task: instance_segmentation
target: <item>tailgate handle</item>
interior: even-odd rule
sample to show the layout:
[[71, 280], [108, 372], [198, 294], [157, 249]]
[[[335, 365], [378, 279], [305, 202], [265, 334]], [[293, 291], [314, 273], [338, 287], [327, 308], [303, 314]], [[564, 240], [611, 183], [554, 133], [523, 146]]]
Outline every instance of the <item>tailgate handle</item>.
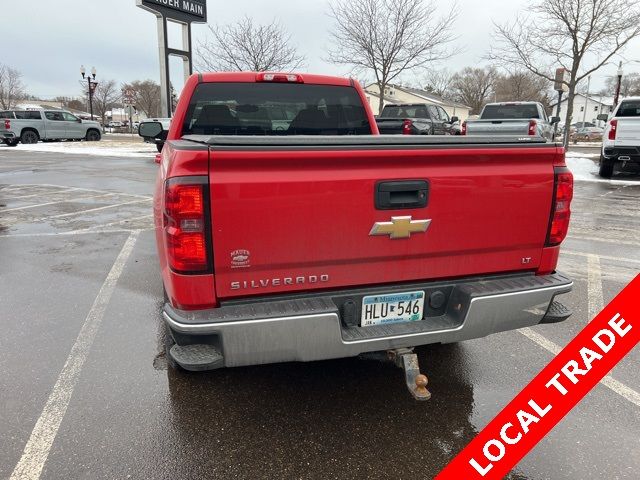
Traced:
[[376, 183], [375, 196], [375, 208], [381, 210], [400, 209], [421, 208], [426, 207], [428, 202], [429, 186], [429, 182], [422, 180], [407, 180], [405, 181], [385, 181]]

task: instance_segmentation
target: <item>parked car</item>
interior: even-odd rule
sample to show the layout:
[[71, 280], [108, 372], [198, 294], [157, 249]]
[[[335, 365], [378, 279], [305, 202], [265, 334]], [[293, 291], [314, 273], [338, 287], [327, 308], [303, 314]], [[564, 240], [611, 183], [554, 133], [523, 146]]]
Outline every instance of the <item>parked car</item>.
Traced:
[[571, 134], [571, 138], [574, 142], [583, 141], [598, 141], [602, 140], [604, 129], [599, 127], [587, 127], [576, 130], [576, 132]]
[[67, 111], [29, 110], [11, 110], [0, 112], [0, 138], [6, 145], [15, 146], [20, 142], [24, 144], [34, 144], [41, 140], [45, 141], [52, 140], [81, 139], [89, 141], [98, 141], [102, 138], [99, 122], [83, 120]]
[[[625, 165], [629, 163], [640, 164], [640, 97], [628, 97], [621, 101], [612, 113], [604, 131], [603, 140], [603, 145], [600, 160], [599, 175], [604, 178], [609, 178], [613, 175], [614, 169], [617, 164]], [[605, 115], [598, 119], [604, 119]]]
[[143, 138], [146, 143], [151, 143], [155, 144], [158, 152], [161, 152], [165, 142], [171, 122], [171, 118], [156, 118], [152, 119], [148, 119], [140, 123], [138, 130], [138, 134]]
[[[569, 135], [570, 137], [576, 133], [577, 131], [585, 128], [596, 127], [596, 125], [590, 122], [578, 122], [571, 124], [569, 127]], [[563, 135], [566, 129], [566, 125], [563, 125], [559, 130]]]
[[554, 123], [559, 121], [558, 117], [548, 117], [542, 104], [538, 102], [504, 102], [486, 104], [481, 113], [479, 119], [473, 120], [469, 119], [462, 124], [462, 135], [500, 135], [537, 136], [553, 140]]
[[124, 126], [123, 122], [117, 121], [112, 121], [108, 123], [108, 127], [111, 128], [120, 128]]
[[[571, 291], [572, 281], [556, 271], [558, 248], [567, 233], [573, 182], [562, 152], [539, 137], [381, 135], [359, 82], [330, 76], [239, 72], [194, 74], [186, 82], [162, 152], [154, 196], [157, 247], [166, 299], [162, 314], [169, 331], [166, 348], [169, 364], [190, 370], [347, 357], [375, 351], [389, 351], [400, 358], [417, 345], [456, 342], [522, 327], [565, 320], [571, 312], [559, 303], [557, 295]], [[270, 123], [270, 110], [284, 105], [295, 113], [283, 131], [282, 120]]]
[[445, 135], [456, 134], [456, 129], [452, 126], [458, 122], [458, 117], [456, 116], [450, 118], [448, 114], [442, 107], [430, 104], [389, 104], [384, 107], [380, 116], [376, 118], [378, 129], [381, 134], [429, 135]]
[[593, 123], [589, 122], [578, 122], [571, 124], [571, 127], [577, 130], [580, 130], [586, 128], [590, 128], [595, 127], [597, 126]]

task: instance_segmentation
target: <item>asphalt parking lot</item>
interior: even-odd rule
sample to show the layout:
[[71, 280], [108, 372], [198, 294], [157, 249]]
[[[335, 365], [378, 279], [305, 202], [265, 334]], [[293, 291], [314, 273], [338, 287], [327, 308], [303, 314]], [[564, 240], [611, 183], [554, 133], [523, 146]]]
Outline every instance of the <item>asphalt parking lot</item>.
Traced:
[[[640, 176], [625, 175], [614, 181], [580, 181], [576, 183], [572, 227], [561, 256], [560, 269], [575, 279], [574, 291], [562, 298], [575, 312], [567, 322], [500, 334], [456, 345], [421, 348], [422, 369], [429, 375], [432, 401], [416, 404], [406, 391], [401, 371], [390, 365], [357, 359], [232, 369], [199, 374], [177, 374], [166, 368], [160, 319], [162, 288], [156, 260], [151, 215], [151, 197], [156, 168], [152, 156], [129, 158], [26, 152], [1, 146], [0, 151], [0, 322], [0, 478], [86, 479], [297, 478], [433, 478], [553, 356], [640, 270]], [[513, 479], [637, 479], [640, 465], [640, 350], [636, 347], [511, 473]]]

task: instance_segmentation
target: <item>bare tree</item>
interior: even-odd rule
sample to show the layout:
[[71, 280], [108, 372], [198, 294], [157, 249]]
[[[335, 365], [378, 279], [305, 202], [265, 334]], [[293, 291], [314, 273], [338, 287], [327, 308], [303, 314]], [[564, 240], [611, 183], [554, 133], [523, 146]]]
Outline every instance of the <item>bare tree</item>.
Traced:
[[495, 83], [498, 77], [498, 73], [494, 67], [478, 68], [466, 67], [460, 72], [454, 75], [452, 83], [452, 89], [454, 97], [456, 100], [470, 107], [472, 114], [479, 114], [484, 105], [488, 102], [494, 92]]
[[83, 110], [86, 111], [86, 104], [80, 100], [78, 99], [66, 99], [68, 100], [64, 103], [65, 107], [71, 109], [81, 111]]
[[457, 16], [457, 8], [455, 4], [445, 16], [440, 18], [436, 16], [437, 2], [430, 0], [334, 0], [330, 7], [334, 25], [330, 33], [334, 44], [329, 53], [328, 60], [336, 64], [350, 66], [357, 71], [373, 72], [379, 91], [379, 114], [384, 106], [383, 99], [385, 88], [402, 73], [423, 66], [429, 62], [448, 58], [453, 54], [447, 47], [455, 38], [452, 32], [453, 24]]
[[133, 90], [135, 96], [136, 108], [144, 112], [148, 118], [160, 116], [161, 94], [161, 90], [160, 85], [152, 80], [147, 80], [141, 81], [137, 80], [128, 84], [124, 84], [122, 88], [124, 90]]
[[291, 37], [281, 25], [275, 21], [269, 24], [257, 24], [248, 16], [236, 23], [222, 26], [208, 26], [212, 37], [199, 44], [196, 51], [198, 58], [196, 66], [199, 71], [290, 71], [300, 68], [304, 62], [304, 57], [298, 54], [296, 49], [292, 44]]
[[[640, 95], [640, 73], [629, 73], [631, 74], [626, 74], [622, 77], [621, 84], [620, 94], [622, 97], [631, 96], [636, 96]], [[605, 88], [601, 90], [600, 94], [608, 96], [614, 96], [617, 86], [618, 80], [618, 76], [608, 76], [605, 82]]]
[[103, 127], [106, 123], [106, 112], [114, 106], [120, 97], [120, 92], [116, 85], [115, 80], [104, 80], [98, 84], [93, 95], [93, 100], [94, 110], [99, 117], [101, 118]]
[[26, 96], [24, 84], [23, 84], [21, 79], [22, 75], [19, 71], [5, 65], [0, 64], [0, 108], [5, 109], [10, 109], [14, 107], [17, 101], [24, 99]]
[[428, 92], [433, 93], [443, 98], [450, 98], [452, 94], [453, 74], [446, 69], [439, 70], [433, 69], [434, 70], [429, 70], [424, 79], [424, 89]]
[[[536, 0], [528, 9], [528, 16], [517, 18], [512, 24], [496, 25], [496, 44], [492, 49], [489, 57], [497, 62], [529, 71], [552, 82], [555, 67], [565, 67], [569, 72], [566, 126], [571, 123], [573, 112], [573, 103], [578, 83], [610, 61], [612, 57], [624, 49], [632, 39], [640, 35], [640, 3], [636, 0]], [[565, 135], [565, 147], [569, 138]]]
[[546, 79], [538, 76], [526, 70], [521, 70], [499, 75], [496, 80], [494, 88], [497, 101], [536, 101], [542, 103], [548, 112], [550, 109], [550, 105], [553, 99], [551, 95], [552, 84]]

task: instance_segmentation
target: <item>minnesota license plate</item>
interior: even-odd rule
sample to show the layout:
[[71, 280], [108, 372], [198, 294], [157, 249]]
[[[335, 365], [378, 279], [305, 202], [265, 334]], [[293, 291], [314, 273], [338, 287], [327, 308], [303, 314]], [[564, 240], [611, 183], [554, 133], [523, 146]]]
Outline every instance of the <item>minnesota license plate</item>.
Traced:
[[424, 291], [411, 292], [380, 295], [365, 296], [362, 302], [361, 327], [383, 324], [387, 324], [418, 321], [422, 319], [424, 306]]

